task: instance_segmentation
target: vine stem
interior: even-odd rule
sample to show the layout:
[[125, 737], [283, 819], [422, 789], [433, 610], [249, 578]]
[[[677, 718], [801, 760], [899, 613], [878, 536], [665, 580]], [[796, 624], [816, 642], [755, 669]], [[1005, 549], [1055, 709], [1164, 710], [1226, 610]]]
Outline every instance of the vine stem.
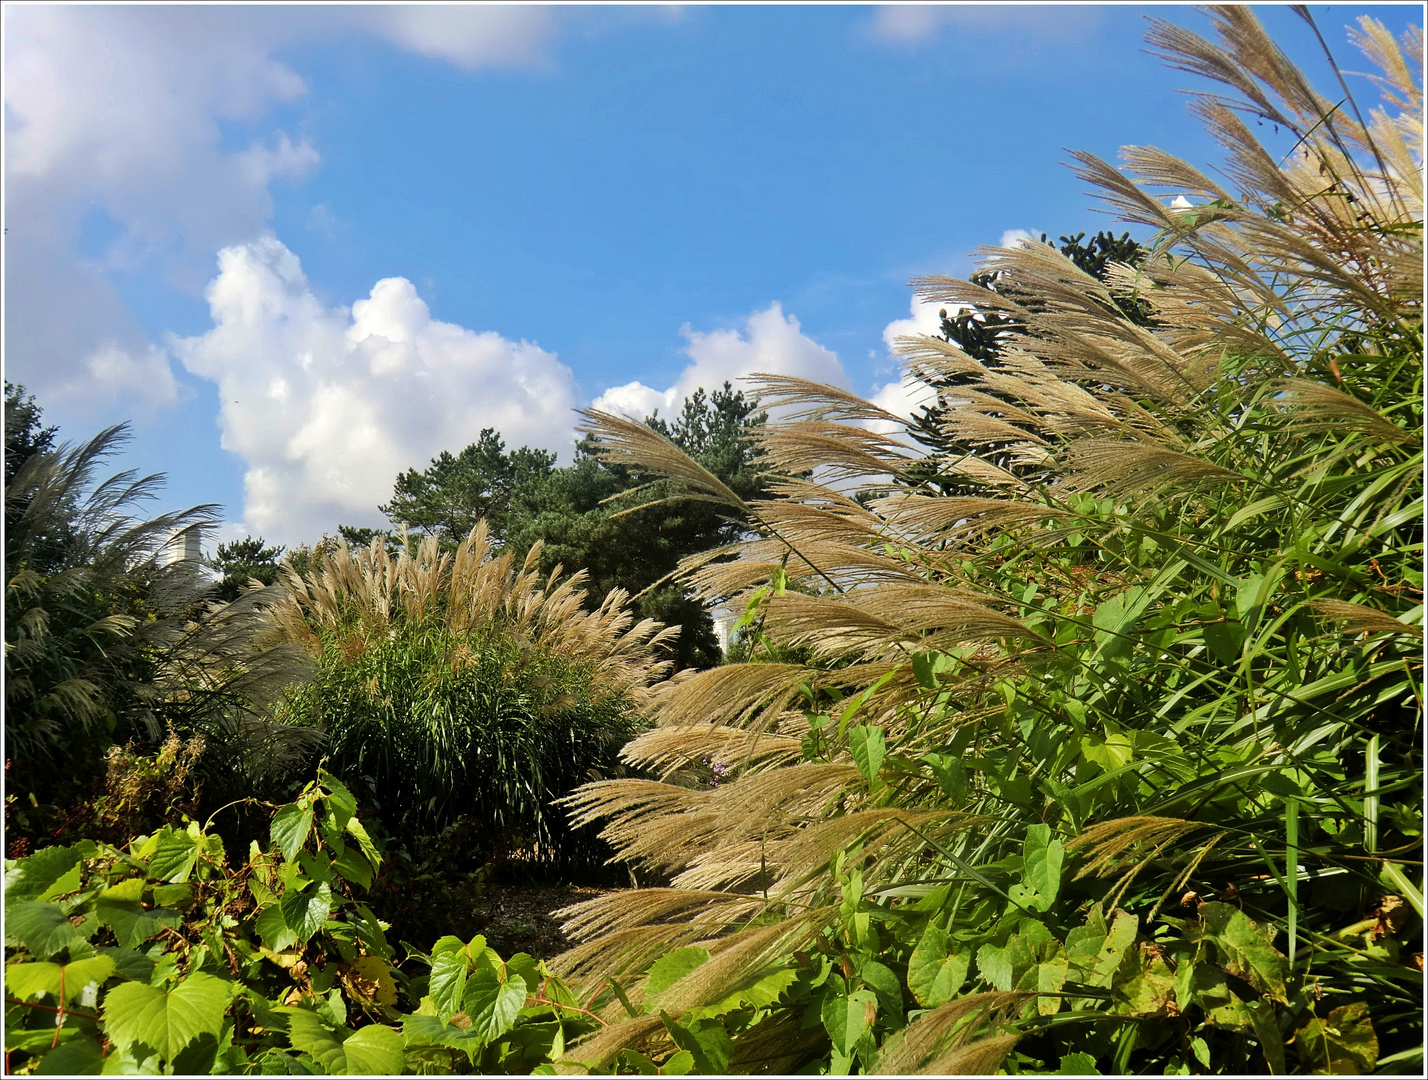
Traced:
[[559, 1009], [573, 1011], [587, 1016], [594, 1020], [603, 1027], [607, 1027], [608, 1023], [590, 1010], [577, 1006], [568, 1005], [554, 1001], [541, 995], [528, 995], [528, 1000], [533, 1003]]
[[6, 1003], [19, 1006], [89, 1019], [98, 1021], [103, 1018], [97, 1014], [93, 1014], [76, 1010], [53, 1006], [6, 997]]

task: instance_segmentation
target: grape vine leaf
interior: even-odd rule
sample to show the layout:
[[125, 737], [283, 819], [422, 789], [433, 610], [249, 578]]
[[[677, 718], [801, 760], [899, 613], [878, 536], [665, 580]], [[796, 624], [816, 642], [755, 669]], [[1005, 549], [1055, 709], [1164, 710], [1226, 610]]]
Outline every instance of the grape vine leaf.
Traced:
[[122, 1050], [140, 1044], [157, 1053], [161, 1059], [170, 1060], [190, 1042], [206, 1033], [216, 1036], [221, 1032], [229, 997], [229, 984], [219, 978], [199, 972], [190, 975], [170, 992], [132, 982], [113, 987], [106, 996], [103, 1013], [106, 1036]]

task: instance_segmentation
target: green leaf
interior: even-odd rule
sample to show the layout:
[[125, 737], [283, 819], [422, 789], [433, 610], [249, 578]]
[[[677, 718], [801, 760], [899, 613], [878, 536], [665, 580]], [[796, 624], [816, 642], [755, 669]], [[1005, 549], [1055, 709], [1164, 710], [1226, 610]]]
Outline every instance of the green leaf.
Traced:
[[821, 1013], [822, 1022], [832, 1041], [834, 1048], [846, 1055], [851, 1055], [854, 1046], [872, 1024], [876, 1016], [877, 998], [870, 990], [858, 990], [844, 997], [830, 994], [824, 1001]]
[[1100, 766], [1107, 773], [1122, 767], [1131, 761], [1133, 756], [1133, 744], [1127, 736], [1118, 733], [1105, 736], [1090, 735], [1083, 737], [1081, 744], [1081, 755], [1088, 761]]
[[134, 949], [122, 947], [100, 947], [97, 953], [109, 957], [114, 963], [114, 973], [121, 978], [146, 983], [150, 981], [155, 964], [153, 960]]
[[[1269, 1001], [1262, 999], [1251, 1003], [1247, 1003], [1245, 1007], [1251, 1019], [1256, 1036], [1260, 1042], [1270, 1073], [1276, 1075], [1284, 1075], [1287, 1071], [1284, 1040], [1272, 1005]], [[1377, 1044], [1375, 1038], [1374, 1045], [1374, 1053], [1376, 1058]], [[1372, 1029], [1370, 1024], [1369, 1033], [1372, 1038]]]
[[919, 1004], [927, 1008], [936, 1008], [950, 1001], [965, 982], [971, 959], [970, 954], [963, 950], [952, 951], [952, 943], [948, 935], [930, 922], [908, 961], [908, 986]]
[[857, 975], [875, 994], [882, 1010], [896, 1018], [900, 1022], [904, 1012], [902, 986], [901, 982], [891, 969], [876, 961], [867, 960], [861, 963], [857, 969]]
[[1096, 1068], [1096, 1060], [1094, 1056], [1085, 1052], [1074, 1052], [1061, 1057], [1060, 1066], [1056, 1075], [1101, 1075]]
[[187, 1044], [205, 1033], [217, 1036], [221, 1031], [229, 997], [229, 983], [202, 973], [194, 973], [169, 992], [132, 982], [119, 984], [106, 994], [103, 1014], [106, 1036], [118, 1047], [125, 1050], [140, 1044], [169, 1061]]
[[429, 993], [441, 1019], [446, 1020], [461, 1010], [467, 976], [470, 967], [468, 959], [461, 950], [462, 946], [458, 939], [457, 949], [433, 953], [432, 971], [429, 980]]
[[645, 985], [646, 996], [652, 998], [657, 996], [674, 983], [710, 959], [710, 953], [706, 950], [696, 947], [685, 947], [661, 957], [651, 966]]
[[365, 889], [370, 888], [373, 877], [372, 867], [363, 854], [356, 847], [347, 847], [333, 862], [332, 866], [342, 878], [360, 886]]
[[1064, 857], [1064, 843], [1053, 837], [1049, 825], [1037, 824], [1029, 827], [1023, 850], [1023, 880], [1037, 895], [1041, 902], [1036, 910], [1048, 911], [1053, 904], [1059, 891]]
[[94, 857], [98, 847], [91, 841], [86, 840], [72, 846], [44, 848], [17, 862], [4, 873], [4, 897], [6, 906], [15, 901], [42, 899], [61, 880], [77, 868], [82, 859]]
[[59, 994], [61, 965], [49, 962], [14, 963], [5, 968], [4, 985], [6, 996], [24, 1001], [47, 994], [56, 998]]
[[680, 1050], [668, 1058], [657, 1070], [660, 1075], [675, 1076], [687, 1075], [693, 1072], [695, 1068], [695, 1060], [693, 1054], [687, 1050]]
[[182, 907], [188, 904], [194, 894], [194, 887], [190, 884], [182, 883], [178, 884], [154, 886], [153, 891], [153, 896], [155, 904], [167, 907]]
[[100, 1075], [106, 1062], [99, 1044], [94, 1038], [83, 1036], [67, 1041], [44, 1055], [35, 1070], [35, 1074], [68, 1076], [83, 1075]]
[[318, 781], [327, 792], [327, 804], [334, 814], [338, 828], [344, 828], [355, 814], [357, 806], [356, 799], [345, 785], [325, 769], [318, 768]]
[[1125, 950], [1135, 942], [1139, 918], [1123, 911], [1117, 911], [1108, 930], [1096, 915], [1087, 926], [1074, 928], [1067, 934], [1066, 949], [1068, 960], [1073, 970], [1068, 978], [1100, 987], [1108, 987], [1124, 956]]
[[255, 928], [264, 944], [273, 952], [284, 952], [297, 941], [297, 932], [289, 926], [279, 905], [274, 904], [263, 909], [256, 920]]
[[149, 876], [161, 881], [174, 882], [186, 881], [194, 866], [197, 857], [198, 845], [197, 839], [185, 831], [181, 831], [165, 826], [158, 835], [157, 842], [149, 861]]
[[1213, 901], [1202, 904], [1199, 909], [1203, 925], [1202, 936], [1216, 947], [1226, 971], [1246, 980], [1257, 989], [1270, 995], [1282, 1003], [1288, 1003], [1287, 977], [1289, 970], [1288, 958], [1272, 946], [1269, 935], [1274, 931], [1261, 929], [1237, 907], [1227, 903]]
[[282, 806], [273, 817], [270, 827], [270, 840], [280, 851], [286, 861], [292, 862], [305, 843], [310, 833], [313, 820], [313, 812], [310, 806], [302, 807], [295, 803]]
[[331, 1029], [316, 1014], [297, 1008], [285, 1009], [289, 1014], [289, 1041], [294, 1049], [311, 1055], [326, 1073], [337, 1075], [394, 1075], [402, 1072], [404, 1061], [402, 1037], [395, 1029], [377, 1024], [368, 1025], [355, 1031]]
[[1221, 662], [1228, 665], [1236, 663], [1239, 659], [1245, 636], [1245, 630], [1242, 624], [1236, 621], [1205, 623], [1201, 628], [1201, 633], [1211, 653]]
[[362, 852], [374, 869], [380, 869], [381, 863], [381, 857], [361, 822], [354, 816], [346, 823], [345, 831], [356, 839]]
[[849, 747], [856, 764], [871, 786], [875, 786], [879, 772], [886, 757], [885, 737], [881, 728], [864, 725], [850, 728], [848, 732]]
[[690, 1053], [694, 1060], [695, 1069], [702, 1074], [721, 1074], [725, 1072], [733, 1049], [731, 1037], [718, 1019], [706, 1019], [687, 1024], [682, 1024], [673, 1020], [667, 1012], [661, 1011], [660, 1016], [674, 1043], [682, 1050]]
[[279, 906], [283, 920], [296, 936], [296, 941], [305, 942], [322, 927], [331, 911], [332, 892], [330, 886], [325, 883], [320, 883], [308, 891], [289, 889], [283, 894]]
[[1316, 1072], [1333, 1074], [1364, 1075], [1372, 1072], [1378, 1060], [1379, 1046], [1366, 1005], [1360, 1001], [1332, 1009], [1325, 1018], [1311, 1017], [1296, 1031], [1293, 1040], [1300, 1061], [1308, 1068]]
[[23, 901], [7, 905], [5, 921], [5, 934], [7, 942], [15, 941], [37, 958], [47, 958], [59, 952], [85, 943], [94, 931], [94, 919], [88, 916], [77, 926], [71, 923], [65, 911], [58, 904], [38, 901]]
[[463, 1010], [471, 1020], [470, 1034], [487, 1042], [493, 1041], [511, 1029], [520, 1010], [525, 1004], [527, 989], [524, 979], [516, 975], [502, 979], [498, 972], [483, 966], [468, 977], [462, 999]]
[[135, 949], [149, 938], [161, 932], [164, 926], [177, 927], [182, 919], [179, 912], [165, 908], [145, 909], [141, 903], [146, 884], [142, 878], [131, 878], [120, 882], [100, 893], [96, 900], [95, 913], [99, 923], [112, 927], [120, 947]]

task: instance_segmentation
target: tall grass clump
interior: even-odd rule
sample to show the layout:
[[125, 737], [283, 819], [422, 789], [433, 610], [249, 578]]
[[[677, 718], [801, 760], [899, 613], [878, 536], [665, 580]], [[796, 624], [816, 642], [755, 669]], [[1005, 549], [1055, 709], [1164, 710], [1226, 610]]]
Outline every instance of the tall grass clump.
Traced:
[[[1226, 151], [1222, 182], [1154, 147], [1128, 147], [1123, 171], [1082, 153], [1076, 168], [1127, 225], [1151, 232], [1143, 259], [1095, 279], [1044, 244], [984, 250], [981, 269], [1005, 289], [937, 277], [915, 283], [923, 299], [1010, 317], [994, 368], [933, 337], [901, 342], [911, 372], [941, 390], [939, 451], [928, 453], [904, 419], [835, 389], [766, 376], [756, 390], [778, 417], [759, 438], [777, 481], [772, 498], [744, 505], [655, 432], [609, 415], [587, 414], [606, 456], [680, 479], [691, 493], [747, 513], [758, 535], [684, 569], [698, 590], [744, 609], [753, 657], [659, 687], [653, 729], [634, 738], [623, 758], [666, 779], [606, 779], [570, 799], [579, 820], [599, 823], [622, 858], [668, 875], [669, 886], [598, 898], [568, 912], [578, 943], [556, 965], [570, 977], [611, 987], [594, 1001], [605, 1026], [565, 1057], [594, 1068], [865, 1072], [1422, 1072], [1422, 81], [1418, 32], [1401, 43], [1370, 18], [1352, 36], [1379, 73], [1380, 105], [1364, 110], [1340, 84], [1322, 97], [1244, 7], [1211, 10], [1216, 42], [1156, 20], [1148, 40], [1173, 66], [1222, 84], [1192, 106]], [[730, 774], [718, 784], [681, 781], [710, 759]]]
[[360, 790], [369, 789], [389, 826], [401, 836], [435, 832], [464, 816], [479, 825], [490, 856], [521, 851], [557, 865], [589, 860], [593, 835], [573, 836], [551, 801], [593, 777], [620, 774], [619, 750], [638, 728], [647, 709], [648, 686], [665, 668], [656, 655], [670, 635], [652, 621], [635, 622], [618, 589], [595, 611], [582, 609], [582, 576], [541, 578], [538, 547], [520, 565], [493, 551], [483, 522], [452, 553], [442, 554], [433, 538], [389, 553], [380, 538], [369, 548], [352, 550], [344, 542], [304, 575], [287, 565], [282, 576], [288, 595], [275, 614], [283, 638], [306, 647], [317, 663], [317, 676], [290, 696], [280, 712], [284, 720], [325, 730], [328, 766]]
[[[7, 383], [5, 511], [5, 726], [8, 840], [23, 847], [53, 838], [56, 825], [91, 801], [106, 770], [106, 753], [117, 744], [157, 750], [172, 732], [206, 741], [210, 754], [195, 768], [216, 798], [252, 786], [301, 758], [310, 733], [270, 724], [267, 709], [308, 670], [301, 652], [265, 645], [267, 609], [279, 591], [214, 604], [209, 583], [191, 562], [164, 560], [176, 533], [215, 525], [218, 508], [209, 504], [146, 518], [141, 508], [162, 490], [163, 475], [138, 476], [128, 469], [103, 478], [104, 465], [122, 449], [129, 435], [124, 424], [107, 428], [85, 442], [52, 446], [52, 428], [30, 454], [13, 454], [39, 409]], [[207, 768], [216, 756], [223, 758], [221, 770]]]

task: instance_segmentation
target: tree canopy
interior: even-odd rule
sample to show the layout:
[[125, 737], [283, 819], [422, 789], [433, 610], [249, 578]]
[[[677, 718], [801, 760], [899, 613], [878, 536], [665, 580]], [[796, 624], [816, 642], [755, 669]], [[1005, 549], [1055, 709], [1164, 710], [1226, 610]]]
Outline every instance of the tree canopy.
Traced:
[[[492, 537], [520, 559], [540, 541], [539, 567], [547, 574], [557, 566], [589, 573], [588, 603], [599, 604], [612, 588], [624, 588], [633, 598], [638, 615], [683, 628], [673, 648], [677, 666], [709, 666], [720, 658], [710, 613], [676, 582], [662, 582], [684, 557], [736, 540], [743, 525], [727, 508], [678, 498], [677, 486], [652, 474], [598, 460], [588, 439], [578, 445], [571, 465], [557, 468], [554, 454], [525, 447], [509, 451], [498, 433], [489, 428], [459, 453], [441, 452], [425, 470], [409, 469], [397, 478], [392, 500], [381, 508], [397, 526], [437, 538], [444, 547], [453, 547], [478, 520], [486, 519]], [[756, 497], [764, 490], [764, 473], [749, 435], [767, 420], [756, 400], [726, 384], [709, 395], [702, 387], [689, 396], [672, 420], [653, 415], [644, 422], [671, 440], [745, 499]], [[342, 527], [348, 542], [370, 543], [377, 531]]]

